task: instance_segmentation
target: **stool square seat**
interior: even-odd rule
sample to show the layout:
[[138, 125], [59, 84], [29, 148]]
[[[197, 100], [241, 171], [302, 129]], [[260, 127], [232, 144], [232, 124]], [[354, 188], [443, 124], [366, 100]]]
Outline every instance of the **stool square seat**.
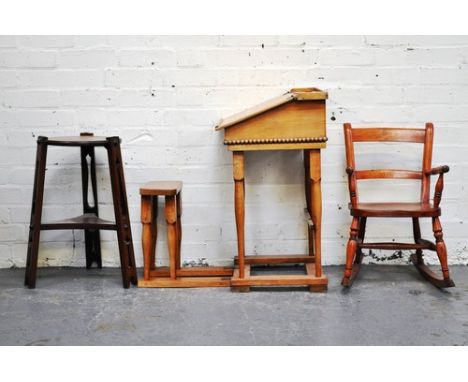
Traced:
[[180, 181], [152, 181], [143, 185], [140, 189], [140, 195], [154, 195], [158, 196], [159, 195], [163, 196], [170, 195], [177, 195], [181, 191], [183, 183]]

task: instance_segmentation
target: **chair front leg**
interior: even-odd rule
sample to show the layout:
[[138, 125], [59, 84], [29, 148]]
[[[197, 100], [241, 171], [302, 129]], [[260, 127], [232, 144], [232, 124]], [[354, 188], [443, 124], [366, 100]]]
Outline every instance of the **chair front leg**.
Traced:
[[[364, 242], [366, 226], [367, 217], [362, 217], [360, 218], [359, 219], [359, 228], [358, 239], [359, 243], [363, 243]], [[363, 257], [363, 253], [361, 248], [357, 247], [355, 261], [355, 263], [361, 264], [362, 262]]]
[[343, 286], [350, 286], [351, 284], [350, 279], [352, 275], [353, 271], [353, 265], [356, 254], [357, 248], [357, 241], [359, 225], [359, 217], [353, 217], [350, 229], [350, 237], [348, 241], [346, 255], [346, 264], [343, 278], [342, 283]]
[[[413, 234], [414, 240], [416, 244], [420, 244], [419, 243], [421, 239], [421, 233], [419, 221], [419, 218], [414, 217], [413, 219], [412, 217], [413, 229]], [[421, 249], [417, 249], [416, 251], [416, 255], [418, 263], [421, 264], [423, 263], [423, 253]]]
[[441, 225], [440, 221], [438, 217], [434, 217], [432, 220], [432, 226], [434, 235], [436, 242], [436, 250], [441, 266], [443, 277], [445, 281], [449, 281], [450, 279], [448, 264], [447, 257], [447, 251], [445, 243], [443, 239], [443, 234]]

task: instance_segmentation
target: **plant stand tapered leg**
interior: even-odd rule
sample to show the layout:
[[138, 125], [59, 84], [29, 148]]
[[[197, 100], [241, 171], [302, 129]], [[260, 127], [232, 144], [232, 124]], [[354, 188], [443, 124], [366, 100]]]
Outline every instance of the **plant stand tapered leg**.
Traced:
[[109, 165], [112, 189], [113, 200], [118, 239], [121, 264], [122, 278], [124, 288], [129, 288], [130, 284], [137, 285], [137, 278], [130, 222], [123, 169], [120, 146], [120, 139], [117, 137], [110, 137], [106, 139], [108, 143], [107, 147], [109, 159]]
[[35, 173], [33, 191], [31, 213], [28, 242], [28, 246], [24, 284], [31, 289], [35, 288], [36, 282], [39, 244], [41, 227], [41, 223], [43, 200], [46, 165], [47, 151], [47, 137], [38, 137], [35, 167]]

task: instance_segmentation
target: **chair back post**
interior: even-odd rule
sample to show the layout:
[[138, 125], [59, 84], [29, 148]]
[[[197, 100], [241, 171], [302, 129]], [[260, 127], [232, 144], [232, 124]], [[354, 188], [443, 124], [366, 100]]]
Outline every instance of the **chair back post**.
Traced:
[[352, 135], [352, 127], [350, 123], [344, 123], [344, 134], [345, 140], [346, 158], [348, 178], [348, 185], [350, 197], [351, 205], [356, 206], [358, 202], [357, 181], [355, 171], [355, 164], [354, 145]]
[[427, 122], [425, 126], [425, 134], [424, 147], [422, 169], [421, 196], [421, 202], [425, 203], [429, 203], [430, 185], [430, 175], [425, 173], [431, 169], [432, 163], [433, 139], [434, 131], [433, 123]]

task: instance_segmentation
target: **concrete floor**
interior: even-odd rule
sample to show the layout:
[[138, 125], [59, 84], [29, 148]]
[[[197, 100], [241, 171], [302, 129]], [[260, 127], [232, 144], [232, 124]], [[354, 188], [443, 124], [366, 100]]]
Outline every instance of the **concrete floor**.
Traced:
[[359, 278], [351, 290], [345, 292], [339, 284], [343, 267], [325, 267], [330, 280], [328, 293], [315, 294], [300, 290], [260, 290], [245, 294], [231, 292], [227, 289], [122, 289], [119, 269], [87, 270], [75, 268], [53, 269], [40, 269], [36, 290], [29, 290], [23, 287], [23, 269], [0, 269], [0, 345], [468, 345], [468, 267], [460, 266], [451, 268], [457, 287], [442, 292], [422, 280], [413, 266], [368, 265], [363, 268]]

